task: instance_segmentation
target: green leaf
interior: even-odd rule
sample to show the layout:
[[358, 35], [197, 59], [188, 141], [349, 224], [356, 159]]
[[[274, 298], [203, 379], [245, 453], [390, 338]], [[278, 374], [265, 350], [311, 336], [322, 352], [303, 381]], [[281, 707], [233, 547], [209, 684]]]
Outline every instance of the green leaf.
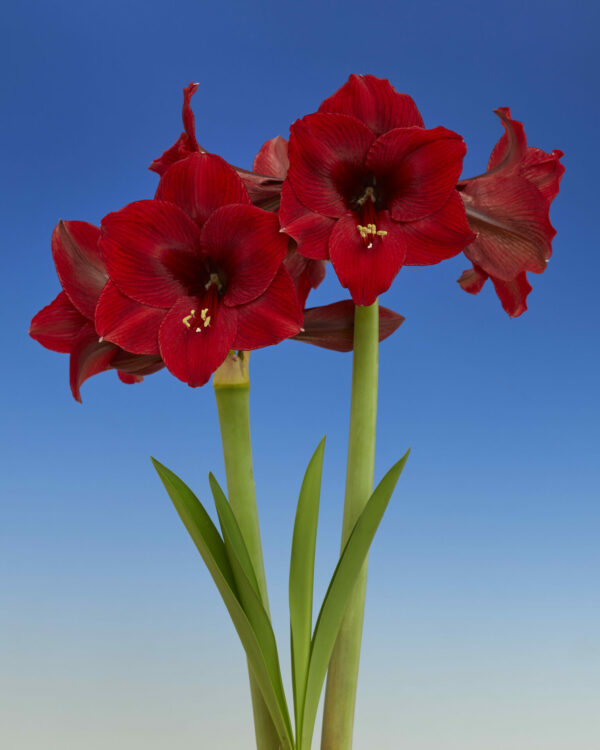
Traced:
[[302, 743], [300, 749], [310, 748], [318, 704], [324, 680], [335, 643], [353, 588], [379, 524], [410, 452], [408, 450], [404, 457], [392, 467], [377, 486], [359, 517], [345, 546], [331, 580], [318, 617], [312, 642], [301, 734]]
[[268, 614], [261, 600], [256, 577], [242, 533], [226, 496], [213, 475], [209, 473], [209, 481], [222, 530], [226, 550], [238, 591], [238, 598], [250, 622], [258, 640], [269, 673], [269, 677], [277, 698], [279, 709], [285, 723], [288, 736], [293, 736], [281, 674], [276, 641]]
[[252, 586], [256, 594], [260, 597], [260, 591], [254, 567], [241, 531], [229, 502], [220, 486], [212, 473], [209, 473], [209, 481], [223, 536], [228, 557], [230, 561], [234, 551], [239, 564], [242, 568], [245, 577]]
[[272, 683], [270, 671], [262, 646], [246, 613], [239, 599], [233, 571], [226, 550], [225, 545], [208, 514], [189, 487], [171, 471], [154, 459], [151, 459], [179, 515], [201, 555], [219, 591], [239, 636], [284, 748], [290, 750], [294, 749], [294, 744], [289, 727], [289, 721], [282, 714], [276, 689]]
[[319, 444], [307, 467], [300, 492], [295, 520], [291, 553], [289, 584], [289, 597], [292, 673], [297, 739], [300, 744], [301, 721], [311, 645], [314, 572], [315, 552], [325, 440], [325, 436]]

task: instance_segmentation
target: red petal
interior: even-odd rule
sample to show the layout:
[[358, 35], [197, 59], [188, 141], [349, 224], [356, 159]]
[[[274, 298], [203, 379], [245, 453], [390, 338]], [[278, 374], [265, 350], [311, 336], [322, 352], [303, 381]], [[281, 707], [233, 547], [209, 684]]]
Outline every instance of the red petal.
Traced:
[[174, 203], [184, 211], [201, 227], [211, 214], [218, 208], [226, 205], [240, 203], [250, 204], [247, 192], [235, 170], [220, 157], [212, 154], [198, 153], [176, 163], [161, 179], [156, 192], [156, 199]]
[[523, 178], [514, 176], [505, 178], [495, 176], [490, 179], [475, 179], [466, 184], [461, 195], [464, 201], [470, 226], [478, 238], [465, 249], [465, 255], [491, 276], [510, 281], [523, 271], [543, 272], [551, 252], [551, 242], [555, 232], [548, 220], [548, 203], [536, 187]]
[[564, 153], [558, 149], [549, 154], [537, 148], [529, 147], [526, 151], [520, 166], [520, 175], [535, 185], [549, 204], [553, 201], [559, 191], [560, 180], [566, 168], [559, 162]]
[[323, 280], [325, 276], [325, 263], [321, 260], [314, 260], [307, 258], [299, 253], [296, 249], [290, 249], [284, 261], [284, 265], [292, 277], [301, 306], [304, 306], [307, 297], [311, 290], [317, 288]]
[[100, 342], [92, 324], [88, 323], [81, 331], [74, 344], [70, 358], [70, 383], [73, 396], [77, 401], [81, 402], [80, 387], [85, 380], [94, 375], [109, 369], [111, 365], [111, 361], [117, 350], [115, 345], [106, 341]]
[[253, 172], [263, 175], [285, 179], [289, 168], [288, 145], [287, 140], [280, 136], [276, 136], [268, 141], [263, 145], [254, 159], [253, 168]]
[[88, 319], [93, 321], [96, 302], [108, 278], [98, 246], [100, 230], [87, 222], [75, 221], [60, 221], [54, 230], [52, 237], [52, 251], [55, 264], [61, 284], [74, 305]]
[[425, 217], [441, 208], [448, 199], [455, 187], [462, 168], [462, 161], [467, 148], [459, 135], [442, 127], [433, 129], [409, 128], [392, 130], [377, 139], [370, 150], [367, 159], [367, 165], [375, 174], [384, 196], [384, 201], [393, 218], [398, 221], [412, 221]]
[[281, 267], [272, 283], [264, 293], [252, 302], [238, 307], [238, 327], [233, 349], [250, 350], [275, 344], [298, 333], [301, 329], [302, 319], [302, 309], [297, 297], [292, 278], [285, 268]]
[[283, 231], [295, 239], [298, 245], [298, 252], [309, 258], [324, 260], [329, 258], [329, 238], [335, 224], [336, 220], [311, 211], [303, 206], [297, 199], [290, 182], [286, 180], [283, 185], [281, 197], [281, 204], [279, 215]]
[[[233, 345], [237, 328], [237, 310], [223, 305], [215, 305], [207, 301], [208, 295], [204, 297], [181, 297], [166, 315], [159, 331], [159, 342], [162, 358], [169, 371], [181, 380], [194, 387], [204, 385], [211, 375], [224, 360]], [[200, 319], [194, 318], [189, 328], [184, 321], [195, 311], [197, 316], [199, 311], [209, 307], [210, 325], [205, 327]]]
[[512, 119], [511, 113], [509, 107], [502, 107], [494, 110], [495, 114], [499, 117], [505, 130], [505, 132], [496, 145], [493, 150], [488, 163], [487, 175], [494, 172], [505, 171], [509, 170], [518, 165], [525, 153], [527, 145], [527, 141], [522, 123]]
[[124, 383], [129, 385], [138, 383], [143, 381], [143, 376], [134, 375], [118, 371], [117, 373], [120, 380]]
[[[347, 352], [353, 350], [355, 304], [350, 300], [345, 300], [324, 306], [306, 309], [304, 313], [303, 330], [293, 339], [328, 349], [343, 352]], [[404, 317], [387, 308], [379, 306], [379, 341], [383, 340], [392, 334], [404, 322]]]
[[414, 126], [423, 127], [423, 120], [412, 98], [405, 94], [398, 93], [391, 85], [387, 79], [381, 79], [371, 75], [358, 75], [352, 74], [346, 83], [333, 95], [324, 101], [319, 108], [319, 112], [336, 113], [354, 116], [368, 126], [376, 135], [380, 135], [393, 128]]
[[145, 355], [159, 354], [158, 339], [158, 331], [165, 313], [164, 309], [149, 307], [134, 301], [122, 294], [113, 282], [109, 281], [101, 295], [96, 310], [95, 326], [99, 335], [131, 353]]
[[289, 149], [290, 159], [289, 178], [299, 201], [313, 211], [334, 218], [340, 218], [348, 209], [346, 197], [360, 195], [363, 191], [368, 175], [365, 168], [366, 155], [374, 139], [373, 133], [355, 118], [339, 114], [312, 114], [292, 124]]
[[287, 252], [288, 238], [281, 232], [277, 215], [250, 205], [236, 205], [223, 207], [214, 212], [202, 229], [202, 248], [226, 281], [226, 285], [223, 300], [228, 307], [245, 304], [255, 299], [265, 291], [274, 278]]
[[61, 291], [54, 301], [38, 312], [32, 320], [29, 331], [29, 335], [45, 347], [53, 351], [64, 353], [69, 353], [82, 328], [88, 321], [73, 305], [65, 293]]
[[143, 376], [152, 374], [164, 367], [161, 357], [156, 355], [140, 355], [132, 354], [121, 349], [117, 349], [116, 353], [111, 361], [111, 367], [117, 369], [121, 378], [123, 374], [137, 378], [136, 382], [142, 381]]
[[458, 281], [458, 282], [462, 289], [471, 294], [477, 295], [481, 290], [489, 277], [480, 267], [475, 265], [471, 268], [464, 271]]
[[427, 217], [416, 221], [402, 224], [402, 228], [407, 242], [407, 251], [404, 265], [427, 265], [437, 263], [445, 259], [456, 255], [475, 239], [476, 235], [472, 232], [467, 221], [464, 205], [458, 193], [455, 189], [441, 209]]
[[521, 273], [514, 280], [506, 281], [490, 277], [494, 285], [495, 289], [504, 309], [510, 317], [517, 317], [527, 310], [527, 296], [531, 292], [532, 288], [528, 281], [525, 273]]
[[367, 306], [372, 304], [379, 295], [388, 289], [403, 264], [406, 252], [406, 242], [400, 225], [390, 219], [388, 212], [377, 213], [377, 230], [387, 231], [387, 236], [373, 238], [373, 245], [370, 249], [365, 245], [357, 228], [356, 216], [352, 213], [347, 214], [337, 222], [330, 239], [330, 255], [333, 266], [343, 287], [348, 288], [355, 304]]
[[163, 175], [171, 165], [195, 152], [202, 151], [196, 140], [194, 116], [190, 106], [191, 98], [198, 88], [199, 83], [190, 83], [183, 91], [184, 98], [183, 105], [182, 116], [185, 132], [180, 135], [175, 144], [165, 151], [162, 156], [152, 162], [149, 169]]
[[177, 205], [155, 200], [133, 202], [120, 211], [109, 214], [102, 221], [102, 236], [100, 244], [109, 274], [121, 291], [134, 300], [147, 305], [166, 308], [170, 307], [178, 297], [188, 294], [190, 287], [194, 287], [205, 273], [200, 248], [200, 229]]

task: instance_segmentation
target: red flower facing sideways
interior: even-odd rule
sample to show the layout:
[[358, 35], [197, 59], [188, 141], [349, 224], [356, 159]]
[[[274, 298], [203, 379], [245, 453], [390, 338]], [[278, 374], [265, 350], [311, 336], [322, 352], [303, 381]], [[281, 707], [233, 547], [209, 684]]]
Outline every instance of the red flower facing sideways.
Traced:
[[478, 237], [464, 251], [474, 267], [464, 272], [458, 281], [465, 291], [477, 295], [487, 279], [491, 279], [505, 311], [512, 317], [520, 316], [527, 308], [526, 300], [531, 288], [525, 272], [542, 273], [552, 252], [552, 242], [555, 232], [549, 220], [549, 207], [558, 192], [564, 166], [559, 162], [563, 152], [556, 150], [549, 154], [537, 148], [528, 147], [523, 125], [512, 118], [509, 108], [500, 108], [495, 111], [502, 122], [505, 132], [493, 150], [486, 173], [460, 182], [457, 186], [465, 205], [469, 224]]
[[216, 155], [195, 153], [173, 164], [161, 178], [155, 200], [137, 201], [103, 219], [100, 244], [110, 278], [96, 309], [96, 324], [103, 337], [137, 354], [160, 355], [170, 372], [193, 387], [203, 385], [232, 349], [250, 350], [274, 344], [301, 331], [302, 312], [290, 274], [283, 265], [288, 248], [288, 238], [280, 232], [277, 215], [252, 205], [241, 179], [227, 163]]
[[371, 76], [353, 76], [336, 94], [323, 102], [317, 113], [305, 117], [292, 125], [289, 148], [289, 172], [283, 186], [280, 212], [282, 227], [298, 242], [298, 252], [310, 258], [331, 260], [342, 285], [348, 288], [356, 305], [369, 305], [389, 287], [402, 265], [428, 265], [455, 255], [475, 238], [466, 220], [464, 207], [456, 189], [466, 148], [461, 136], [444, 128], [425, 129], [420, 115], [412, 99], [395, 91], [388, 81]]
[[108, 279], [107, 273], [98, 248], [99, 229], [89, 223], [77, 221], [60, 221], [52, 234], [52, 249], [54, 261], [63, 290], [50, 305], [44, 308], [33, 317], [29, 333], [36, 340], [50, 350], [70, 354], [70, 384], [74, 398], [81, 403], [80, 386], [87, 378], [109, 369], [116, 369], [121, 380], [128, 384], [139, 382], [143, 377], [160, 369], [163, 365], [159, 356], [151, 355], [143, 356], [133, 355], [112, 343], [101, 339], [94, 326], [94, 314], [97, 301]]
[[[252, 203], [266, 210], [278, 210], [282, 183], [285, 175], [274, 174], [272, 169], [278, 165], [277, 159], [278, 137], [265, 143], [259, 152], [253, 171], [234, 166], [233, 167], [244, 184]], [[170, 166], [194, 153], [208, 153], [197, 141], [195, 130], [195, 119], [191, 106], [191, 99], [198, 89], [199, 83], [190, 83], [183, 91], [183, 102], [182, 117], [184, 130], [174, 144], [159, 157], [152, 162], [149, 169], [162, 176]], [[260, 167], [266, 164], [270, 166], [269, 170], [262, 173]], [[287, 145], [284, 139], [280, 139], [285, 144], [284, 148], [287, 152]]]

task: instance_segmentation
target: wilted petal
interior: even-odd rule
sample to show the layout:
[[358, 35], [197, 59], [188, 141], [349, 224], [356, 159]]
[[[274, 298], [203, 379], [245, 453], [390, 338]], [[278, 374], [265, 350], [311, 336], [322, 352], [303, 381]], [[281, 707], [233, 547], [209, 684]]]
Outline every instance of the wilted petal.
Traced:
[[251, 350], [275, 344], [298, 333], [301, 327], [302, 319], [302, 311], [291, 276], [285, 268], [281, 267], [272, 283], [262, 295], [250, 303], [236, 308], [238, 313], [238, 329], [233, 348], [244, 350]]
[[162, 177], [156, 192], [156, 199], [176, 204], [201, 227], [208, 218], [216, 209], [229, 204], [250, 203], [246, 190], [235, 170], [220, 157], [212, 154], [203, 153], [192, 155], [176, 164]]
[[353, 213], [349, 213], [337, 222], [330, 238], [330, 255], [332, 263], [342, 286], [348, 289], [356, 305], [371, 305], [377, 297], [388, 289], [403, 264], [406, 253], [406, 242], [400, 225], [391, 220], [387, 212], [382, 212], [377, 215], [377, 230], [388, 232], [386, 236], [373, 238], [372, 247], [368, 248], [364, 243], [357, 229], [356, 217]]
[[[293, 339], [324, 348], [342, 352], [347, 352], [353, 349], [355, 305], [350, 299], [323, 306], [311, 308], [304, 310], [303, 330]], [[383, 340], [392, 334], [404, 322], [404, 317], [387, 308], [379, 306], [379, 341]]]
[[423, 120], [412, 98], [395, 90], [387, 79], [381, 79], [371, 75], [358, 75], [352, 74], [346, 83], [334, 94], [323, 102], [319, 108], [319, 112], [336, 113], [354, 116], [368, 126], [375, 135], [380, 135], [394, 128], [416, 126], [423, 127]]
[[60, 221], [53, 232], [51, 245], [53, 257], [61, 285], [76, 308], [89, 320], [93, 320], [97, 300], [108, 278], [98, 245], [100, 230], [87, 222], [75, 221]]
[[37, 313], [32, 320], [29, 331], [29, 335], [45, 347], [53, 351], [64, 353], [69, 353], [73, 347], [74, 343], [82, 329], [89, 321], [76, 309], [64, 292], [60, 292], [54, 301]]

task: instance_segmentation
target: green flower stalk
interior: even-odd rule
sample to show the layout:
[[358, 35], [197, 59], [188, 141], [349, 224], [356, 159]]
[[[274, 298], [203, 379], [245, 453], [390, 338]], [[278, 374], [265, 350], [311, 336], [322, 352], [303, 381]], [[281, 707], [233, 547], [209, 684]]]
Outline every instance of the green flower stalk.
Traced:
[[[269, 607], [258, 516], [252, 458], [249, 411], [249, 400], [250, 386], [248, 361], [250, 352], [231, 352], [215, 373], [213, 382], [219, 418], [229, 501], [245, 541], [254, 568], [261, 597], [265, 610], [269, 613]], [[280, 750], [280, 740], [255, 678], [249, 664], [249, 676], [257, 746], [257, 750]]]
[[[348, 455], [342, 541], [343, 549], [358, 518], [373, 490], [378, 380], [378, 348], [379, 318], [378, 301], [369, 306], [355, 306], [354, 348]], [[329, 667], [325, 698], [321, 750], [351, 750], [364, 613], [367, 575], [367, 559], [358, 578], [339, 633]]]

